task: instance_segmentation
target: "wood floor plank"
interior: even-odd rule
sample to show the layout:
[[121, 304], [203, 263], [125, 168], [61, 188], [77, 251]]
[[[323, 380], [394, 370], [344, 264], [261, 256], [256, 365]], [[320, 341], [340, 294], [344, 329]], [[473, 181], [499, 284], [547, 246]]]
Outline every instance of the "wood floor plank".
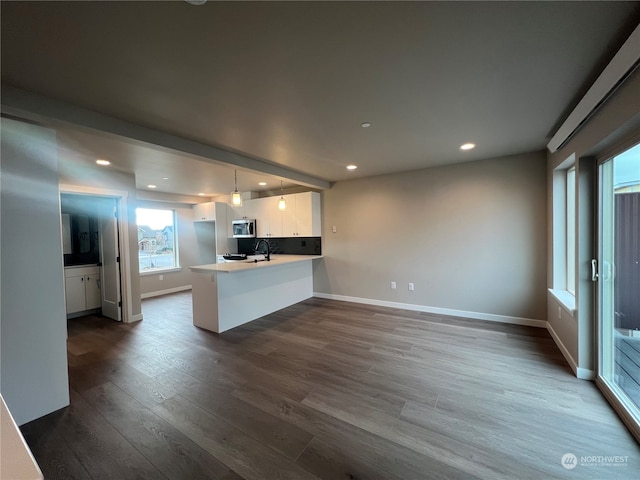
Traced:
[[302, 403], [390, 441], [407, 447], [454, 468], [460, 469], [467, 475], [477, 474], [483, 478], [510, 479], [523, 475], [527, 478], [540, 478], [543, 472], [539, 470], [525, 468], [521, 465], [514, 469], [514, 458], [493, 458], [489, 450], [468, 440], [450, 437], [432, 429], [426, 429], [409, 422], [388, 416], [377, 410], [364, 408], [356, 411], [342, 403], [339, 399], [320, 391], [313, 391]]
[[113, 384], [108, 383], [83, 392], [82, 396], [125, 438], [154, 465], [170, 479], [177, 480], [187, 479], [194, 480], [204, 480], [212, 478], [241, 479], [242, 477], [232, 471], [172, 426], [153, 413], [147, 408]]
[[[288, 398], [273, 395], [270, 391], [247, 385], [241, 389], [233, 392], [234, 396], [241, 398], [260, 409], [311, 433], [325, 444], [339, 447], [344, 454], [334, 460], [342, 464], [341, 470], [350, 471], [359, 471], [360, 462], [364, 462], [372, 468], [377, 465], [378, 472], [376, 476], [388, 473], [406, 480], [445, 479], [471, 479], [480, 478], [444, 463], [381, 437], [328, 414]], [[334, 470], [318, 469], [315, 461], [311, 460], [310, 466], [317, 474], [326, 475]], [[350, 458], [355, 463], [349, 467]], [[302, 462], [308, 461], [301, 454]], [[333, 461], [330, 457], [327, 461]]]
[[319, 478], [298, 466], [290, 460], [252, 438], [214, 415], [210, 414], [179, 396], [175, 396], [152, 409], [155, 412], [209, 452], [248, 480], [313, 480]]
[[298, 459], [297, 463], [324, 480], [347, 479], [390, 480], [404, 480], [393, 474], [371, 465], [363, 459], [358, 458], [342, 449], [330, 445], [316, 438], [314, 438]]
[[189, 381], [181, 384], [180, 395], [189, 401], [211, 414], [216, 416], [250, 436], [280, 453], [290, 459], [295, 460], [311, 439], [312, 435], [261, 411], [249, 404], [231, 395], [224, 389], [208, 384], [203, 383], [196, 379], [190, 379]]
[[80, 395], [72, 390], [71, 395], [71, 405], [60, 416], [55, 423], [55, 427], [68, 444], [89, 474], [95, 479], [132, 480], [155, 480], [168, 478], [159, 469], [154, 466], [132, 445], [100, 415], [93, 410]]
[[73, 449], [66, 441], [56, 427], [56, 422], [62, 412], [58, 411], [34, 421], [22, 428], [23, 435], [39, 464], [41, 469], [46, 475], [47, 480], [89, 480], [93, 478], [77, 457]]

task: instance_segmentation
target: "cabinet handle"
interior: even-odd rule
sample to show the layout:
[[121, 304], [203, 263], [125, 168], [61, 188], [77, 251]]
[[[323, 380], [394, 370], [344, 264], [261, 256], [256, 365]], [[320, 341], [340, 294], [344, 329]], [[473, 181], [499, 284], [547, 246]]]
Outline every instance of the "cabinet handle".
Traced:
[[84, 282], [84, 277], [81, 277], [81, 281]]

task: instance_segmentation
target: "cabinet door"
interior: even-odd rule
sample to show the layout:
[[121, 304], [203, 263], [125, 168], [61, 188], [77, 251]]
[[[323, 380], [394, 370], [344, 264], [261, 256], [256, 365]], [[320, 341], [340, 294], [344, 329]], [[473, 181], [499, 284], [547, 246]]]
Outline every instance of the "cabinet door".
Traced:
[[251, 200], [251, 217], [256, 219], [257, 238], [261, 238], [282, 236], [282, 222], [280, 212], [277, 206], [278, 197], [270, 197]]
[[215, 221], [215, 202], [206, 202], [208, 203], [197, 204], [193, 206], [193, 214], [194, 222], [205, 221]]
[[100, 277], [100, 273], [85, 276], [85, 286], [86, 308], [87, 310], [92, 309], [96, 309], [101, 307], [101, 302]]
[[73, 313], [85, 310], [85, 276], [65, 277], [65, 286], [66, 306], [67, 314]]
[[296, 209], [297, 195], [295, 194], [283, 195], [287, 206], [283, 212], [282, 210], [282, 233], [284, 237], [289, 237], [296, 236], [298, 232], [298, 223]]
[[311, 192], [297, 194], [296, 204], [297, 208], [296, 207], [297, 224], [298, 228], [297, 235], [306, 237], [313, 236], [313, 219], [312, 196]]
[[286, 204], [286, 209], [283, 213], [283, 234], [287, 237], [295, 236], [308, 237], [312, 237], [321, 236], [321, 230], [320, 197], [317, 192], [305, 192], [285, 196]]
[[279, 196], [275, 196], [262, 199], [269, 224], [269, 237], [283, 237], [283, 230], [282, 211], [278, 207]]
[[246, 218], [254, 218], [250, 216], [250, 211], [252, 204], [253, 200], [249, 199], [247, 200], [243, 200], [243, 203], [241, 207], [235, 207], [229, 203], [229, 210], [228, 219], [230, 220]]

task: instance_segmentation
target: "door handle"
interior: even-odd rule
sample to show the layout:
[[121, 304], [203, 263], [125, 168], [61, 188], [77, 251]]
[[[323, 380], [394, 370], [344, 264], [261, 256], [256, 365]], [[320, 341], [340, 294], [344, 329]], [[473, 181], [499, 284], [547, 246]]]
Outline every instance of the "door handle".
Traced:
[[596, 282], [598, 279], [597, 265], [597, 261], [596, 259], [592, 259], [591, 262], [591, 280], [592, 282]]

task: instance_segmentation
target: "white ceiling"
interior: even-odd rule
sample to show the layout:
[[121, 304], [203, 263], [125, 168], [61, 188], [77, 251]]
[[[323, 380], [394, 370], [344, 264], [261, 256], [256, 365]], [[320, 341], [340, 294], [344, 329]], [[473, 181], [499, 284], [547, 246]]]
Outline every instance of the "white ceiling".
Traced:
[[[318, 187], [321, 183], [540, 150], [640, 21], [640, 2], [210, 2], [198, 7], [181, 2], [2, 2], [2, 81], [5, 89], [10, 86], [60, 102], [46, 114], [68, 122], [57, 123], [65, 156], [90, 165], [97, 158], [109, 158], [117, 168], [135, 173], [139, 188], [155, 183], [160, 190], [184, 194], [223, 194], [231, 191], [233, 172], [225, 163], [239, 164], [239, 188], [247, 191], [264, 178], [271, 188], [281, 180]], [[144, 143], [77, 129], [68, 123], [82, 123], [85, 111], [90, 111], [202, 146], [218, 147], [204, 155], [184, 154]], [[464, 153], [457, 147], [468, 141], [478, 144], [477, 149]], [[26, 102], [16, 110], [39, 110]], [[359, 166], [353, 173], [344, 169], [350, 162]], [[219, 149], [235, 152], [230, 161]], [[373, 123], [367, 130], [359, 127], [364, 120]]]

